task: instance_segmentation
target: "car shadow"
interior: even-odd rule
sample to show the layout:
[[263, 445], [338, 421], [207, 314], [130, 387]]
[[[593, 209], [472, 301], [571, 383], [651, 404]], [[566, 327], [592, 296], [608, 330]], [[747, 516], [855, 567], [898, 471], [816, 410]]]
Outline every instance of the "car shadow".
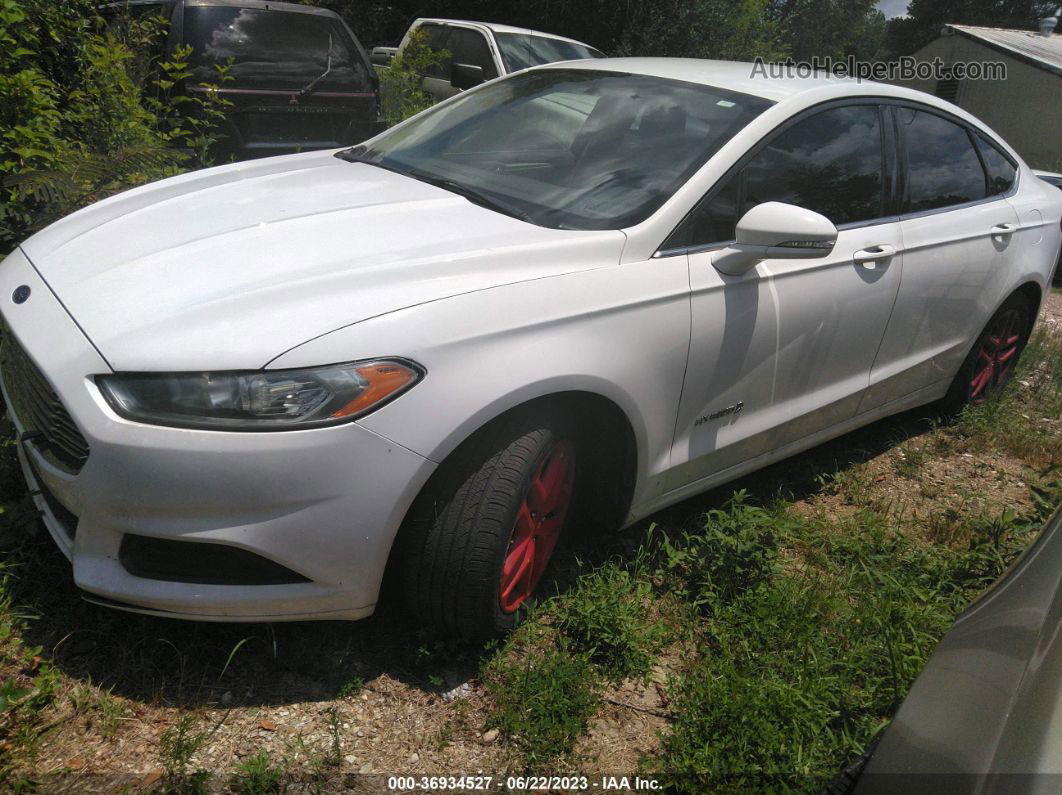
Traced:
[[[66, 676], [112, 689], [115, 694], [148, 704], [165, 704], [192, 708], [222, 706], [267, 706], [333, 699], [385, 675], [422, 691], [441, 693], [473, 677], [493, 646], [447, 640], [421, 626], [405, 611], [394, 577], [388, 577], [376, 615], [358, 622], [308, 622], [265, 624], [224, 624], [182, 621], [120, 612], [83, 601], [72, 581], [70, 566], [43, 529], [29, 522], [36, 530], [7, 554], [8, 594], [20, 611], [33, 617], [22, 632], [26, 644], [37, 646]], [[751, 500], [803, 499], [824, 489], [823, 476], [871, 459], [904, 440], [931, 430], [930, 412], [925, 408], [883, 420], [657, 513], [608, 538], [575, 535], [545, 586], [548, 592], [565, 592], [583, 575], [608, 559], [624, 560], [637, 550], [651, 524], [670, 534], [695, 529], [706, 511], [724, 504], [737, 489], [746, 489]]]

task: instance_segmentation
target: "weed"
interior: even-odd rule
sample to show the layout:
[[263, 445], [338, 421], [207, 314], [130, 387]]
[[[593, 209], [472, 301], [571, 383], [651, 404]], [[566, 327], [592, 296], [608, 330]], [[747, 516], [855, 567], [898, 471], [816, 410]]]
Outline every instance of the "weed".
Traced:
[[778, 532], [787, 522], [784, 512], [746, 504], [746, 493], [739, 490], [723, 508], [709, 511], [705, 518], [703, 530], [695, 534], [685, 533], [677, 543], [664, 536], [660, 540], [660, 554], [667, 578], [698, 605], [714, 605], [731, 600], [744, 591], [753, 590], [770, 577], [776, 569]]
[[872, 497], [873, 476], [865, 463], [859, 463], [826, 475], [820, 475], [816, 478], [823, 489], [826, 493], [838, 495], [848, 504], [858, 507], [865, 507], [870, 505]]
[[96, 725], [102, 736], [110, 738], [115, 734], [121, 721], [127, 717], [129, 710], [125, 702], [114, 695], [111, 689], [98, 691], [97, 698], [98, 715]]
[[95, 727], [103, 737], [110, 737], [114, 735], [121, 721], [129, 711], [123, 701], [113, 695], [112, 691], [99, 689], [90, 682], [78, 685], [70, 692], [69, 697], [74, 714], [86, 718], [89, 725]]
[[331, 743], [330, 750], [326, 763], [332, 766], [340, 766], [342, 759], [341, 720], [337, 708], [333, 706], [326, 708], [325, 713], [327, 718]]
[[909, 479], [913, 479], [917, 477], [929, 458], [929, 453], [924, 449], [911, 444], [904, 444], [898, 450], [898, 454], [893, 463], [893, 467], [897, 475]]
[[338, 696], [342, 698], [352, 698], [360, 694], [364, 687], [364, 681], [361, 677], [355, 676], [345, 682], [339, 689]]
[[982, 404], [968, 407], [959, 415], [957, 426], [969, 445], [984, 448], [997, 448], [1031, 462], [1057, 463], [1062, 460], [1062, 435], [1057, 423], [1062, 415], [1062, 335], [1051, 333], [1041, 328], [1033, 335], [1024, 351], [1014, 378], [1006, 388], [989, 394]]
[[599, 702], [593, 669], [586, 655], [573, 653], [567, 649], [562, 639], [557, 645], [547, 645], [542, 649], [522, 649], [523, 659], [514, 658], [518, 641], [512, 641], [485, 667], [483, 679], [494, 703], [487, 724], [497, 728], [519, 748], [529, 770], [571, 753], [576, 740], [586, 729], [589, 719]]
[[551, 608], [555, 615], [558, 628], [568, 637], [570, 650], [584, 654], [612, 680], [621, 681], [629, 677], [645, 677], [668, 629], [662, 625], [651, 621], [647, 613], [653, 595], [649, 583], [632, 576], [630, 572], [612, 562], [581, 578], [575, 590], [554, 601]]
[[994, 519], [971, 522], [969, 545], [961, 550], [914, 543], [878, 515], [862, 511], [855, 516], [833, 521], [790, 518], [776, 522], [775, 533], [783, 546], [814, 550], [814, 564], [795, 573], [775, 569], [758, 588], [746, 589], [728, 603], [717, 603], [696, 665], [673, 685], [675, 724], [664, 740], [662, 756], [649, 763], [679, 791], [816, 787], [846, 758], [864, 748], [897, 706], [935, 644], [971, 596], [996, 577], [1024, 544], [1040, 517], [1021, 519], [1008, 512]]
[[159, 754], [168, 787], [183, 791], [204, 791], [209, 773], [201, 770], [190, 771], [193, 756], [204, 744], [208, 735], [204, 732], [195, 731], [196, 715], [188, 713], [184, 715], [161, 735], [159, 743]]
[[248, 795], [266, 795], [280, 792], [282, 780], [282, 770], [273, 764], [268, 752], [263, 749], [258, 754], [239, 765], [233, 784], [236, 791]]

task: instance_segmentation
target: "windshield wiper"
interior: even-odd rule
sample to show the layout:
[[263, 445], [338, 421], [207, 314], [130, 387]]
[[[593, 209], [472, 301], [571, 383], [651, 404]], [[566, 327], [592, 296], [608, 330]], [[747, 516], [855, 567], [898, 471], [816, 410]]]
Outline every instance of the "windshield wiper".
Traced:
[[331, 33], [329, 33], [328, 51], [325, 71], [300, 90], [297, 95], [300, 100], [311, 93], [322, 80], [329, 75], [332, 70], [332, 61], [333, 37]]
[[363, 163], [399, 174], [405, 175], [463, 197], [472, 203], [531, 224], [540, 225], [531, 215], [516, 207], [463, 184], [447, 179], [434, 176], [418, 170], [397, 168], [376, 160], [365, 157], [366, 146], [359, 145], [352, 148], [336, 153], [335, 157], [350, 162]]
[[536, 223], [529, 214], [518, 208], [463, 184], [447, 179], [433, 176], [413, 170], [404, 173], [426, 183], [464, 197], [472, 203], [528, 223]]

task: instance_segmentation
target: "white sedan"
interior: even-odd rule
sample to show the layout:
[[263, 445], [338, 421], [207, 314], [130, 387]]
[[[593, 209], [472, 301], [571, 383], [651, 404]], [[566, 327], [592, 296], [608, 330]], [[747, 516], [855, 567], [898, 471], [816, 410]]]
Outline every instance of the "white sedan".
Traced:
[[662, 59], [614, 59], [543, 66], [468, 91], [351, 150], [303, 154], [212, 168], [132, 190], [80, 211], [30, 238], [0, 265], [3, 386], [33, 497], [86, 598], [127, 610], [206, 620], [356, 619], [372, 614], [387, 564], [402, 574], [411, 608], [442, 630], [480, 637], [506, 628], [536, 589], [562, 532], [583, 533], [594, 522], [624, 526], [661, 508], [894, 412], [946, 398], [954, 405], [981, 398], [1008, 378], [1031, 329], [1059, 251], [1062, 193], [1035, 177], [1013, 149], [971, 115], [941, 100], [903, 88], [842, 80], [759, 77], [748, 64]]

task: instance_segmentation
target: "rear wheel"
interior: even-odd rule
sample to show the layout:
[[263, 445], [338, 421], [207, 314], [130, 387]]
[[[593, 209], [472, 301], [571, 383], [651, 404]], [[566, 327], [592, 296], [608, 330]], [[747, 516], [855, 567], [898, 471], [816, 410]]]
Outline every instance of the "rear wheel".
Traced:
[[518, 610], [534, 596], [563, 532], [573, 499], [576, 482], [577, 445], [573, 434], [564, 424], [549, 418], [525, 418], [505, 422], [485, 432], [446, 462], [413, 509], [405, 533], [403, 552], [405, 590], [408, 604], [420, 618], [440, 630], [473, 639], [489, 637], [512, 627]]
[[1030, 307], [1026, 297], [1016, 293], [1008, 298], [992, 318], [978, 338], [951, 385], [946, 401], [948, 410], [959, 411], [964, 405], [981, 403], [993, 392], [1005, 385], [1012, 376], [1031, 329]]

